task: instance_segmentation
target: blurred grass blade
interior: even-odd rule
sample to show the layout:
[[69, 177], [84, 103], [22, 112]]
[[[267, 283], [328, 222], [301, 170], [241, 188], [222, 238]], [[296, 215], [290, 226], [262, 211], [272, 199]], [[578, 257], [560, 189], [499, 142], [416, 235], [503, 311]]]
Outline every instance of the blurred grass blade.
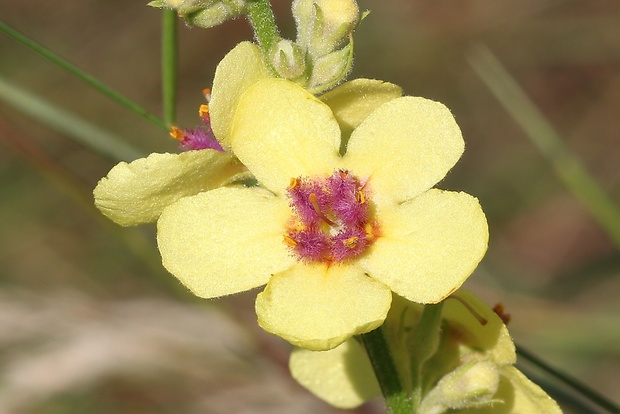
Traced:
[[116, 162], [121, 161], [130, 161], [142, 157], [144, 153], [134, 148], [118, 137], [80, 118], [73, 114], [59, 108], [55, 105], [45, 101], [39, 97], [11, 84], [0, 75], [0, 99], [20, 111], [32, 117], [43, 124], [60, 133], [65, 134], [86, 147]]
[[504, 107], [523, 129], [531, 141], [539, 151], [551, 164], [556, 174], [567, 188], [582, 202], [620, 251], [620, 209], [608, 196], [593, 177], [589, 174], [579, 158], [570, 151], [559, 134], [487, 47], [477, 44], [468, 51], [468, 59], [470, 64], [482, 80]]
[[44, 152], [42, 148], [21, 131], [13, 129], [0, 118], [0, 143], [11, 149], [25, 160], [35, 170], [73, 200], [78, 205], [88, 212], [94, 220], [118, 239], [124, 245], [125, 249], [146, 265], [150, 271], [144, 276], [149, 278], [150, 282], [154, 281], [170, 292], [185, 300], [193, 300], [194, 296], [189, 294], [186, 289], [165, 271], [161, 264], [161, 260], [151, 234], [140, 228], [122, 228], [104, 216], [95, 207], [93, 200], [92, 188], [86, 188], [84, 183], [76, 178], [67, 168]]
[[162, 16], [162, 80], [163, 108], [164, 122], [169, 129], [175, 123], [176, 117], [177, 85], [177, 72], [178, 52], [177, 29], [177, 15], [175, 10], [164, 9]]
[[168, 129], [163, 121], [158, 117], [152, 114], [142, 107], [107, 86], [97, 79], [83, 71], [43, 46], [2, 22], [0, 22], [0, 31], [17, 42], [29, 48], [43, 57], [54, 63], [88, 84], [95, 89], [131, 111], [143, 117], [156, 126], [168, 131]]

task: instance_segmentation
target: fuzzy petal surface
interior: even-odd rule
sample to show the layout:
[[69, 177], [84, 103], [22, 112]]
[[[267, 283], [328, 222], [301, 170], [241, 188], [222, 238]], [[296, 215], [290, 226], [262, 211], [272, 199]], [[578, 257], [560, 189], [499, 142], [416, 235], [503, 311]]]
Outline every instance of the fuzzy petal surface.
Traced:
[[380, 106], [385, 103], [401, 96], [403, 91], [399, 86], [383, 81], [363, 78], [361, 79], [355, 79], [345, 83], [319, 97], [319, 99], [325, 103], [331, 108], [344, 136], [348, 137], [355, 128], [372, 112]]
[[489, 406], [477, 408], [472, 408], [455, 411], [459, 414], [561, 414], [562, 411], [556, 402], [549, 396], [537, 385], [531, 381], [512, 365], [508, 365], [501, 368], [499, 389], [494, 398], [500, 400], [495, 404]]
[[372, 367], [363, 347], [359, 342], [351, 339], [337, 347], [328, 351], [320, 352], [311, 351], [304, 349], [295, 349], [290, 355], [289, 366], [292, 376], [303, 386], [322, 399], [335, 407], [347, 409], [356, 407], [373, 398], [380, 396], [381, 392]]
[[190, 197], [186, 197], [165, 209], [158, 222], [158, 244], [164, 266], [197, 296], [211, 298], [245, 291], [266, 284], [272, 274], [286, 270], [295, 263], [282, 241], [284, 224], [290, 215], [290, 210], [285, 200], [259, 188], [219, 188]]
[[211, 100], [209, 106], [211, 121], [211, 126], [215, 135], [224, 148], [230, 149], [229, 139], [236, 108], [240, 99], [249, 87], [259, 80], [264, 79], [270, 76], [269, 71], [263, 62], [262, 54], [259, 47], [250, 42], [242, 42], [227, 54], [218, 65], [216, 69], [212, 89]]
[[258, 82], [251, 87], [240, 101], [235, 117], [231, 142], [233, 151], [255, 176], [261, 184], [279, 194], [288, 186], [290, 179], [302, 175], [331, 175], [339, 161], [340, 129], [329, 107], [294, 83], [281, 79], [267, 79]]
[[432, 189], [407, 202], [397, 206], [384, 206], [378, 210], [377, 215], [381, 228], [381, 235], [370, 249], [367, 255], [360, 258], [360, 263], [372, 277], [386, 284], [396, 293], [411, 301], [419, 303], [437, 303], [457, 289], [473, 271], [486, 252], [488, 240], [488, 228], [485, 216], [476, 198], [466, 194]]
[[345, 166], [359, 176], [370, 177], [373, 182], [373, 198], [378, 201], [383, 200], [399, 203], [410, 199], [432, 187], [443, 178], [459, 159], [464, 149], [464, 142], [459, 128], [449, 110], [443, 104], [419, 97], [401, 97], [390, 101], [380, 106], [365, 119], [352, 133], [345, 157]]
[[392, 293], [385, 285], [366, 276], [358, 266], [336, 265], [328, 266], [321, 264], [313, 265], [299, 264], [284, 272], [274, 275], [263, 292], [258, 295], [256, 302], [256, 309], [259, 325], [264, 329], [285, 339], [294, 345], [315, 351], [332, 349], [354, 335], [368, 332], [382, 324], [390, 307]]
[[[508, 390], [506, 389], [502, 390], [501, 384], [497, 397], [505, 399], [508, 408], [507, 413], [516, 414], [526, 413], [539, 414], [561, 414], [562, 412], [558, 404], [537, 385], [532, 382], [522, 373], [513, 366], [508, 366], [502, 367], [501, 374], [505, 379], [509, 380], [512, 389]], [[492, 412], [504, 412], [500, 409]]]
[[246, 170], [231, 154], [208, 150], [191, 151], [178, 154], [152, 154], [145, 158], [138, 159], [130, 163], [122, 162], [113, 167], [106, 177], [102, 178], [94, 190], [95, 204], [103, 214], [118, 224], [125, 226], [139, 225], [156, 221], [165, 207], [184, 197], [194, 195], [224, 185]]

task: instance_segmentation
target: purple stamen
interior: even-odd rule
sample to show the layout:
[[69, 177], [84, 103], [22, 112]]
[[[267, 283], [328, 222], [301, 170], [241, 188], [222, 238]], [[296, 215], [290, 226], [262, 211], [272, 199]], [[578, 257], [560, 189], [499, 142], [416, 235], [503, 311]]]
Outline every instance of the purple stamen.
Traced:
[[372, 215], [370, 203], [370, 192], [367, 188], [366, 183], [362, 184], [358, 178], [343, 169], [325, 178], [300, 177], [292, 179], [287, 191], [293, 215], [288, 232], [284, 237], [289, 247], [301, 261], [341, 262], [359, 256], [371, 245], [376, 233], [377, 225], [371, 221]]
[[224, 152], [223, 148], [217, 140], [209, 126], [207, 127], [198, 127], [194, 129], [186, 129], [182, 130], [183, 139], [180, 142], [180, 147], [183, 151], [207, 149], [213, 149], [217, 151]]
[[369, 240], [364, 230], [359, 228], [347, 228], [333, 237], [332, 255], [336, 261], [342, 261], [350, 257], [354, 257], [359, 255], [369, 246]]
[[325, 252], [328, 250], [329, 242], [326, 235], [317, 227], [312, 227], [296, 233], [290, 236], [298, 243], [293, 250], [304, 260], [311, 261], [319, 261], [325, 259]]

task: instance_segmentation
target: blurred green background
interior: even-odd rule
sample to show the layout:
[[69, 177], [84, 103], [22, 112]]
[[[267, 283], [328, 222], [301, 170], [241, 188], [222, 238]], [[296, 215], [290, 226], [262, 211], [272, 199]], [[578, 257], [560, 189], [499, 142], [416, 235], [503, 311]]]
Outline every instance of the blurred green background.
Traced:
[[[352, 77], [378, 78], [402, 85], [406, 94], [439, 100], [451, 108], [465, 135], [466, 154], [439, 187], [470, 192], [480, 198], [489, 220], [491, 235], [489, 254], [466, 285], [492, 305], [501, 302], [512, 316], [509, 328], [516, 341], [541, 358], [620, 403], [620, 259], [618, 249], [575, 196], [563, 186], [550, 165], [484, 83], [494, 75], [472, 68], [473, 45], [484, 45], [503, 64], [614, 202], [620, 203], [620, 4], [617, 0], [414, 0], [360, 1], [361, 8], [373, 10], [356, 32], [356, 58]], [[125, 230], [107, 221], [92, 206], [91, 191], [117, 160], [100, 155], [0, 100], [0, 413], [339, 413], [316, 399], [291, 380], [286, 367], [289, 345], [257, 328], [253, 308], [256, 291], [214, 301], [198, 301], [161, 268], [154, 238], [154, 226]], [[161, 113], [160, 62], [161, 13], [139, 1], [81, 0], [0, 0], [0, 19], [38, 41], [156, 114]], [[176, 151], [176, 145], [165, 133], [116, 104], [67, 73], [0, 34], [0, 78], [86, 120], [145, 152]], [[209, 30], [179, 27], [179, 125], [195, 127], [202, 89], [210, 86], [216, 64], [235, 44], [252, 36], [246, 21], [237, 20]], [[274, 0], [277, 19], [285, 35], [294, 36], [289, 2]], [[567, 413], [598, 412], [578, 401], [562, 401]], [[354, 411], [360, 413], [380, 413], [384, 409], [379, 401]], [[529, 371], [543, 383], [558, 383], [536, 371]]]

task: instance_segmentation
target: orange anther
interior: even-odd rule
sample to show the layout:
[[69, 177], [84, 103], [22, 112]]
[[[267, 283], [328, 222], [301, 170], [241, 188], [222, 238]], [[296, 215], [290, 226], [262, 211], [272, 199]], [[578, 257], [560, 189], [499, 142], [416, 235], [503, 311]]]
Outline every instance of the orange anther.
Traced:
[[172, 126], [170, 132], [170, 136], [175, 139], [181, 141], [182, 141], [186, 138], [185, 137], [183, 133], [180, 129], [175, 126]]
[[202, 118], [209, 117], [209, 106], [205, 104], [201, 104], [199, 108], [199, 116]]
[[299, 185], [300, 181], [300, 179], [298, 178], [291, 178], [290, 181], [289, 185], [289, 189], [291, 189], [291, 190], [295, 188]]
[[353, 236], [349, 238], [344, 240], [342, 242], [345, 247], [352, 249], [357, 245], [359, 239], [357, 236]]
[[366, 201], [366, 197], [362, 190], [357, 190], [355, 193], [356, 202], [359, 204], [364, 204]]
[[287, 235], [284, 235], [283, 237], [283, 241], [287, 246], [291, 248], [295, 248], [296, 247], [298, 243], [291, 237]]
[[202, 92], [206, 99], [208, 103], [209, 102], [211, 98], [211, 89], [209, 88], [204, 88]]

